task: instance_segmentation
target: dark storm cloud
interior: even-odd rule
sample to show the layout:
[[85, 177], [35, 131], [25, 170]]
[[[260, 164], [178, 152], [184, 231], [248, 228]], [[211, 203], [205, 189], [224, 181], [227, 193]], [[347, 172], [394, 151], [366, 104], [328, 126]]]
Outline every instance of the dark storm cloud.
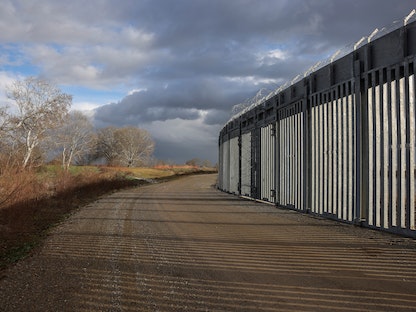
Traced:
[[[129, 124], [134, 124], [138, 125], [155, 121], [163, 121], [177, 118], [187, 120], [193, 120], [203, 117], [204, 111], [209, 111], [208, 124], [212, 124], [213, 121], [224, 122], [230, 117], [230, 103], [235, 103], [250, 96], [252, 92], [245, 92], [239, 89], [232, 83], [224, 81], [217, 81], [213, 79], [190, 80], [192, 81], [173, 81], [168, 84], [137, 91], [127, 96], [117, 103], [113, 103], [99, 107], [95, 112], [95, 120], [102, 125], [107, 125], [114, 124], [118, 125]], [[218, 114], [222, 115], [222, 118], [213, 117]]]
[[[292, 78], [337, 49], [355, 41], [368, 34], [375, 28], [385, 26], [409, 12], [413, 4], [411, 1], [402, 1], [394, 4], [390, 1], [369, 0], [365, 1], [335, 1], [331, 0], [307, 1], [221, 1], [154, 1], [122, 2], [117, 10], [119, 18], [125, 18], [136, 27], [154, 35], [149, 51], [157, 56], [138, 68], [136, 74], [139, 88], [148, 88], [148, 97], [141, 96], [139, 107], [141, 111], [147, 100], [148, 106], [177, 107], [211, 108], [225, 105], [229, 107], [237, 97], [232, 97], [225, 101], [209, 96], [206, 102], [206, 93], [222, 92], [216, 84], [212, 90], [209, 81], [222, 80], [226, 77], [239, 79], [250, 76], [256, 79], [273, 79], [281, 82]], [[281, 49], [287, 54], [286, 58], [267, 63], [260, 63], [259, 55], [275, 48]], [[250, 80], [245, 83], [238, 82], [233, 86], [229, 81], [226, 87], [237, 88], [253, 93], [261, 87]], [[120, 106], [129, 106], [128, 113], [133, 109], [130, 96], [120, 101]], [[155, 103], [158, 99], [152, 91], [162, 94], [161, 102]], [[178, 118], [184, 112], [178, 109]], [[167, 83], [170, 88], [162, 90]], [[204, 90], [195, 91], [194, 88], [203, 88]], [[174, 90], [173, 85], [181, 91]]]

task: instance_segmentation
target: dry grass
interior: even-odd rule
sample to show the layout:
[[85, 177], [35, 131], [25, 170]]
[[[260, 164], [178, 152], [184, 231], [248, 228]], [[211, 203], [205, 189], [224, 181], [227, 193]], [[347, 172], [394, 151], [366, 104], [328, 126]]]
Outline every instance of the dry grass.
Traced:
[[50, 227], [62, 220], [77, 208], [95, 200], [100, 196], [118, 189], [136, 186], [146, 183], [148, 179], [157, 180], [166, 180], [180, 175], [213, 171], [207, 169], [185, 168], [156, 169], [152, 168], [125, 168], [103, 167], [72, 167], [69, 173], [64, 172], [57, 166], [46, 166], [33, 171], [3, 171], [0, 177], [0, 269], [1, 269], [27, 255], [36, 245], [40, 243]]
[[212, 168], [208, 168], [189, 166], [159, 166], [152, 168], [128, 168], [112, 167], [108, 167], [107, 170], [113, 171], [122, 172], [126, 174], [131, 177], [141, 179], [160, 179], [180, 175], [196, 173], [202, 172], [212, 172], [215, 170]]

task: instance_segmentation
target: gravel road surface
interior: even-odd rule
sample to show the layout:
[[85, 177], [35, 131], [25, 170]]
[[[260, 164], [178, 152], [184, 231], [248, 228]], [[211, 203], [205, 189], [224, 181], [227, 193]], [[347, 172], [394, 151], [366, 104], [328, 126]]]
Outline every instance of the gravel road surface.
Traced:
[[30, 257], [0, 273], [0, 311], [412, 311], [416, 311], [416, 244], [415, 240], [355, 227], [306, 215], [243, 199], [217, 191], [213, 186], [217, 175], [197, 175], [114, 193], [80, 209], [62, 224], [52, 230], [42, 247]]

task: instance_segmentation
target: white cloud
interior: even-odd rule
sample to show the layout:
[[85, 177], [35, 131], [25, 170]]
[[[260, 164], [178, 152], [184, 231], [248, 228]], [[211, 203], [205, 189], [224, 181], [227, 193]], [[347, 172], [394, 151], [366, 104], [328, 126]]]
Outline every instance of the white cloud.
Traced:
[[250, 85], [255, 86], [267, 84], [265, 85], [274, 85], [276, 86], [282, 82], [282, 79], [276, 78], [278, 79], [269, 78], [265, 78], [254, 76], [242, 76], [238, 77], [227, 77], [226, 80], [230, 82], [234, 82], [245, 85]]
[[93, 114], [93, 110], [102, 105], [101, 103], [87, 102], [73, 102], [72, 107], [71, 105], [71, 110], [76, 110], [81, 111], [91, 116], [92, 118]]
[[133, 89], [128, 91], [127, 95], [134, 95], [132, 94], [140, 92], [144, 91], [147, 91], [147, 88], [136, 88], [138, 89]]
[[279, 62], [285, 61], [289, 56], [289, 52], [281, 49], [273, 49], [275, 50], [266, 51], [258, 53], [257, 54], [257, 60], [260, 65], [273, 65]]
[[11, 85], [12, 85], [12, 83], [18, 79], [22, 78], [12, 73], [7, 72], [3, 71], [0, 71], [0, 106], [10, 106], [14, 104], [7, 98], [6, 93], [6, 88]]

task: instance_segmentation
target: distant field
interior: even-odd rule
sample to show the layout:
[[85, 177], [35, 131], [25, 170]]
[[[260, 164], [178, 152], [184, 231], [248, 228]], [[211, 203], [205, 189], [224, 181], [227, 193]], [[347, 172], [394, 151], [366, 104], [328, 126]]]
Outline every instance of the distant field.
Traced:
[[168, 177], [172, 176], [192, 173], [199, 172], [212, 172], [215, 170], [212, 168], [203, 168], [187, 166], [164, 166], [166, 167], [148, 168], [132, 168], [110, 167], [106, 167], [106, 170], [113, 171], [123, 172], [128, 176], [139, 178], [150, 179], [155, 179]]

